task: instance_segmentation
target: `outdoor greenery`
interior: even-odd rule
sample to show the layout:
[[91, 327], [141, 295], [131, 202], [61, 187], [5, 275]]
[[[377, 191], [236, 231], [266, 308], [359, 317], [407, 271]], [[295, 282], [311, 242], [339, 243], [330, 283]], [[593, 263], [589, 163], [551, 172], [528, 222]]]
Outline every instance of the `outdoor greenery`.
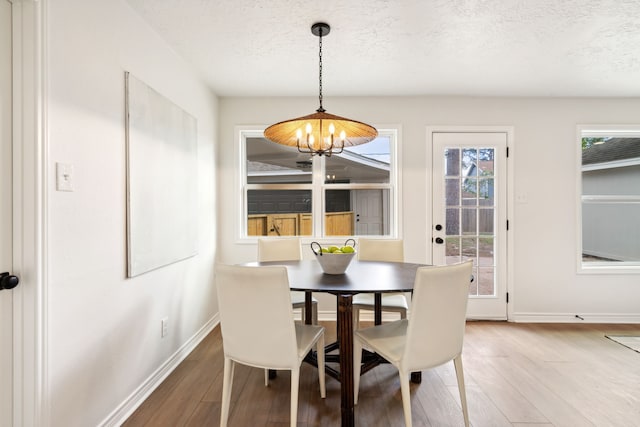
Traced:
[[582, 138], [582, 148], [583, 150], [589, 148], [593, 145], [600, 142], [605, 142], [605, 141], [610, 138], [600, 137], [586, 137]]

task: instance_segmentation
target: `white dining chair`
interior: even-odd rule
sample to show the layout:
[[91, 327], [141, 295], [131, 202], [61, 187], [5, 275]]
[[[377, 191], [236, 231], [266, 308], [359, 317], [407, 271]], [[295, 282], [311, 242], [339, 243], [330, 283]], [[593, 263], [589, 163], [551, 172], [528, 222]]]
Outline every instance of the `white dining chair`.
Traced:
[[[296, 261], [302, 259], [300, 238], [274, 238], [272, 239], [258, 239], [258, 261], [262, 262], [275, 261]], [[291, 291], [291, 295], [292, 305], [294, 309], [301, 309], [302, 320], [304, 324], [305, 314], [305, 292], [299, 291]], [[312, 324], [318, 324], [318, 300], [312, 297]]]
[[291, 382], [290, 425], [295, 427], [297, 423], [297, 414], [300, 368], [302, 361], [312, 348], [316, 346], [320, 393], [322, 398], [326, 397], [325, 378], [324, 327], [294, 322], [286, 266], [249, 267], [241, 266], [217, 265], [215, 279], [217, 289], [224, 358], [224, 369], [220, 426], [226, 427], [228, 421], [234, 369], [236, 363], [265, 369], [265, 385], [268, 385], [267, 369], [291, 371]]
[[[411, 317], [356, 331], [354, 335], [354, 372], [360, 372], [363, 346], [374, 351], [398, 368], [405, 421], [407, 427], [412, 427], [409, 379], [410, 373], [432, 368], [453, 360], [455, 368], [465, 426], [469, 427], [469, 422], [461, 354], [462, 352], [470, 278], [472, 273], [473, 261], [445, 266], [421, 267], [417, 270], [413, 292]], [[360, 375], [354, 374], [354, 403], [358, 402]]]
[[[403, 240], [397, 239], [372, 239], [360, 238], [357, 245], [357, 250], [358, 260], [363, 261], [373, 261], [404, 262]], [[381, 311], [392, 312], [396, 312], [400, 314], [400, 318], [404, 320], [407, 316], [408, 304], [406, 297], [403, 293], [382, 293], [382, 300]], [[374, 311], [374, 293], [361, 293], [353, 296], [353, 308], [354, 328], [358, 328], [361, 310]]]

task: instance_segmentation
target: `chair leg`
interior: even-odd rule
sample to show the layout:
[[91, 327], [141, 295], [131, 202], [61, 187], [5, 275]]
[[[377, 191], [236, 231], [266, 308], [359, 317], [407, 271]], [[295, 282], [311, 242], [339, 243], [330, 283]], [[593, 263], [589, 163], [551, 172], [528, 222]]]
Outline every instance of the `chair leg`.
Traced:
[[409, 372], [399, 371], [400, 382], [401, 388], [401, 392], [404, 414], [406, 427], [412, 427], [411, 403], [410, 396]]
[[465, 427], [469, 427], [470, 423], [469, 424], [468, 406], [467, 408], [466, 393], [464, 379], [462, 360], [461, 355], [459, 355], [453, 360], [454, 362], [461, 403], [465, 426]]
[[319, 382], [321, 398], [326, 398], [325, 372], [325, 345], [324, 334], [322, 334], [318, 340], [316, 344], [316, 355], [317, 355]]
[[264, 369], [264, 374], [265, 386], [269, 386], [269, 369]]
[[353, 319], [353, 329], [354, 331], [358, 329], [359, 329], [359, 324], [360, 312], [359, 308], [353, 307], [352, 311]]
[[233, 379], [234, 367], [235, 362], [228, 358], [224, 358], [223, 382], [222, 399], [221, 406], [221, 410], [220, 427], [226, 427], [228, 422], [232, 384]]
[[354, 389], [354, 404], [358, 403], [361, 366], [362, 356], [362, 348], [363, 350], [362, 342], [356, 337], [354, 337], [353, 342], [353, 361], [354, 365], [353, 369]]
[[318, 304], [317, 302], [313, 302], [312, 305], [312, 324], [314, 325], [318, 325]]
[[297, 415], [298, 403], [299, 381], [299, 376], [300, 372], [299, 367], [296, 369], [292, 369], [291, 374], [291, 388], [290, 419], [290, 423], [291, 427], [297, 427]]

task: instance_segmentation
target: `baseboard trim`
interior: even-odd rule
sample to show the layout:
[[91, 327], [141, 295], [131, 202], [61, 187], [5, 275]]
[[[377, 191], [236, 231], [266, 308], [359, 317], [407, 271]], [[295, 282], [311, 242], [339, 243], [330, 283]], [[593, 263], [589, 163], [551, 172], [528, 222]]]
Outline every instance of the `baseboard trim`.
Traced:
[[[634, 313], [615, 313], [613, 314], [605, 313], [533, 313], [521, 312], [523, 313], [514, 313], [510, 319], [485, 317], [479, 318], [468, 318], [469, 321], [479, 320], [500, 321], [506, 321], [518, 323], [584, 323], [617, 324], [640, 324], [640, 314]], [[319, 311], [318, 315], [319, 321], [336, 321], [336, 311], [328, 310], [330, 311]], [[382, 312], [382, 318], [383, 322], [393, 321], [399, 319], [398, 313]], [[360, 317], [362, 321], [367, 321], [374, 322], [373, 312], [369, 311], [362, 311]], [[297, 311], [296, 318], [300, 321], [300, 315]], [[411, 316], [409, 311], [408, 316]]]
[[166, 378], [196, 347], [219, 323], [219, 314], [217, 313], [208, 321], [168, 359], [153, 373], [128, 397], [98, 425], [101, 427], [116, 427], [122, 425], [130, 416], [149, 396]]
[[640, 314], [634, 313], [625, 314], [589, 313], [514, 313], [510, 321], [521, 323], [589, 323], [612, 324], [636, 324], [640, 323]]

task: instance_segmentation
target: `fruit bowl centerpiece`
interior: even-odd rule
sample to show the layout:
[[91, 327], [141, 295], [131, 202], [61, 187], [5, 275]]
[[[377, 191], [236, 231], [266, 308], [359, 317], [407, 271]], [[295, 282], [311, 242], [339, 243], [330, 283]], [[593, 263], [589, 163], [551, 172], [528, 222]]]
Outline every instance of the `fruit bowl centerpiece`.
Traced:
[[323, 248], [318, 242], [311, 242], [311, 248], [324, 273], [334, 275], [344, 274], [351, 261], [356, 254], [355, 247], [355, 239], [348, 239], [343, 246], [339, 246], [331, 245]]

